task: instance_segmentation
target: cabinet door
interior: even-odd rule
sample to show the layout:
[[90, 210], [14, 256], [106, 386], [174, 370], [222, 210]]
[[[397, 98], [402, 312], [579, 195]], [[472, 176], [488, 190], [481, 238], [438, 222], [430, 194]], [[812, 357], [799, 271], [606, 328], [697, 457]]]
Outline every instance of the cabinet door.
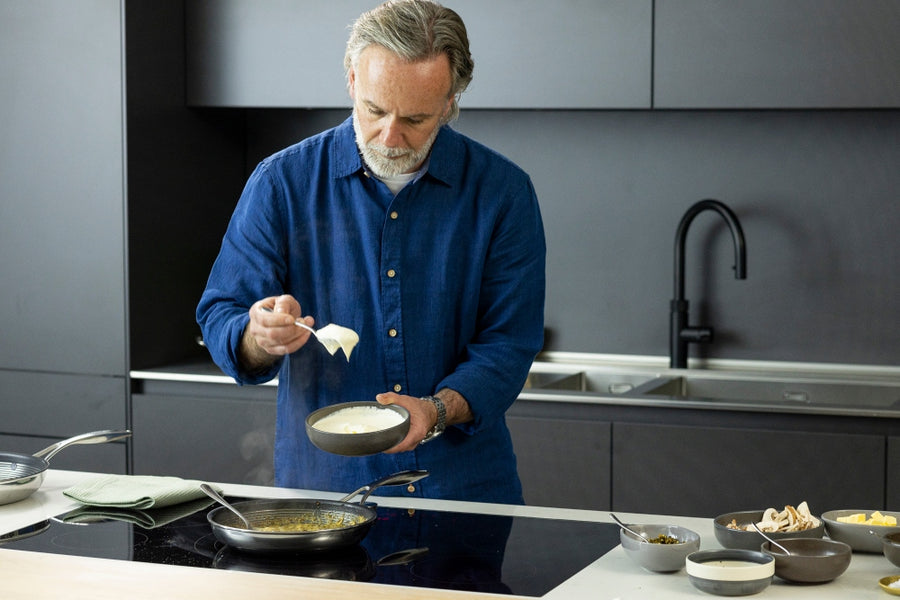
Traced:
[[178, 395], [133, 394], [133, 457], [134, 473], [145, 475], [166, 475], [222, 482], [262, 485], [272, 485], [274, 481], [273, 458], [275, 423], [274, 388], [272, 400], [224, 398]]
[[0, 2], [0, 79], [3, 91], [0, 95], [0, 248], [0, 332], [0, 368], [126, 376], [124, 250], [123, 81], [121, 2], [71, 2], [64, 0], [37, 0], [26, 2]]
[[657, 0], [655, 17], [654, 82], [654, 108], [884, 108], [900, 106], [900, 35], [900, 3], [887, 0], [793, 0], [789, 2], [782, 0]]
[[[650, 87], [652, 0], [571, 0], [548, 2], [541, 0], [457, 0], [449, 5], [465, 20], [475, 65], [474, 80], [460, 104], [465, 108], [650, 108]], [[375, 5], [371, 0], [335, 0], [325, 3], [299, 3], [288, 0], [199, 0], [186, 3], [188, 104], [202, 106], [303, 107], [329, 108], [350, 106], [342, 66], [348, 24]]]
[[609, 510], [610, 488], [610, 424], [606, 422], [528, 417], [507, 416], [507, 423], [512, 435], [519, 473], [526, 503], [534, 505], [599, 510]]
[[877, 435], [818, 433], [615, 423], [613, 430], [613, 510], [712, 517], [728, 512], [795, 505], [805, 500], [815, 514], [843, 507], [880, 507], [884, 501], [885, 437]]
[[126, 427], [126, 378], [77, 375], [66, 375], [32, 372], [0, 370], [0, 433], [54, 437], [60, 439], [98, 430], [111, 429], [121, 429]]

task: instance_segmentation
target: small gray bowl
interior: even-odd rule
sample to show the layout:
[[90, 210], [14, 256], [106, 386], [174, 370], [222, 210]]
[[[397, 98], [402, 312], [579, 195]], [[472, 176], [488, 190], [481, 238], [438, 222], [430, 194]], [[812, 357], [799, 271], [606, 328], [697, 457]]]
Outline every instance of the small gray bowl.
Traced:
[[[747, 526], [753, 523], [758, 523], [762, 518], [764, 511], [743, 511], [723, 514], [714, 519], [714, 533], [716, 538], [723, 547], [731, 549], [740, 549], [758, 551], [762, 543], [767, 540], [754, 530], [742, 530], [732, 529], [727, 526], [733, 520], [740, 526]], [[795, 538], [822, 538], [825, 530], [824, 524], [820, 518], [819, 526], [805, 530], [792, 532], [766, 532], [769, 537], [777, 541]]]
[[658, 536], [665, 535], [678, 539], [681, 543], [675, 544], [662, 544], [645, 542], [624, 530], [620, 530], [620, 540], [625, 553], [636, 563], [647, 570], [657, 572], [673, 572], [681, 570], [685, 565], [685, 558], [690, 554], [699, 550], [700, 542], [700, 536], [696, 532], [682, 527], [671, 525], [634, 525], [628, 524], [629, 528], [652, 539]]
[[691, 584], [697, 589], [710, 594], [725, 596], [741, 596], [759, 593], [771, 584], [776, 569], [773, 557], [758, 551], [728, 549], [720, 550], [701, 551], [690, 554], [686, 559], [686, 570]]
[[[408, 411], [403, 407], [396, 405], [382, 405], [376, 402], [348, 402], [324, 407], [313, 412], [306, 418], [306, 432], [311, 442], [320, 449], [330, 453], [346, 456], [362, 456], [376, 454], [392, 447], [404, 439], [408, 432], [410, 424]], [[394, 411], [402, 417], [402, 421], [390, 427], [376, 431], [360, 433], [336, 433], [324, 431], [316, 428], [315, 424], [323, 418], [341, 409], [360, 407], [381, 411]]]
[[[870, 517], [874, 509], [847, 509], [823, 512], [822, 517], [829, 537], [834, 540], [843, 542], [849, 545], [853, 551], [876, 553], [883, 553], [882, 537], [886, 535], [900, 532], [900, 526], [880, 526], [849, 523], [844, 523], [837, 521], [837, 517], [845, 517], [853, 514], [864, 513]], [[884, 516], [895, 516], [900, 522], [900, 512], [880, 511]]]
[[797, 583], [823, 583], [831, 581], [843, 574], [850, 565], [852, 554], [850, 546], [844, 543], [827, 539], [801, 538], [779, 540], [778, 543], [785, 547], [790, 554], [786, 554], [769, 542], [764, 542], [761, 546], [761, 551], [772, 556], [775, 561], [775, 575], [784, 580]]

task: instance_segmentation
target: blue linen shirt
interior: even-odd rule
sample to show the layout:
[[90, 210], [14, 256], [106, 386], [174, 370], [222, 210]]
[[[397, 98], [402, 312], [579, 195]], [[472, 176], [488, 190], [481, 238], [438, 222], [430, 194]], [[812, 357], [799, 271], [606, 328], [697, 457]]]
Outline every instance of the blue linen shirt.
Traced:
[[[381, 181], [367, 175], [355, 143], [351, 118], [344, 123], [283, 150], [262, 161], [249, 178], [228, 227], [196, 313], [205, 342], [215, 362], [240, 384], [258, 384], [279, 376], [275, 450], [276, 485], [346, 492], [391, 473], [407, 469], [428, 469], [432, 474], [409, 489], [384, 487], [377, 493], [494, 502], [523, 502], [513, 449], [504, 415], [521, 390], [532, 361], [542, 345], [546, 247], [539, 207], [530, 178], [508, 159], [444, 125], [436, 138], [425, 173], [394, 196]], [[449, 428], [442, 436], [409, 452], [361, 457], [333, 456], [314, 447], [305, 434], [305, 417], [315, 409], [340, 402], [370, 401], [385, 390], [418, 397], [431, 394], [449, 387], [467, 399], [475, 420]], [[361, 339], [348, 362], [340, 351], [334, 357], [313, 340], [263, 373], [244, 373], [236, 355], [249, 317], [247, 308], [259, 299], [284, 293], [293, 295], [319, 328], [331, 322], [357, 330]]]

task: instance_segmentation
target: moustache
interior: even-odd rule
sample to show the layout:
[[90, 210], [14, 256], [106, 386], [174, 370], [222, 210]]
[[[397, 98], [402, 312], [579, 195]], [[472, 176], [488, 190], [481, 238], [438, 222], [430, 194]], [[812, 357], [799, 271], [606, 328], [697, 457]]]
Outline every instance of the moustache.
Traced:
[[374, 143], [369, 143], [367, 146], [369, 150], [374, 151], [383, 156], [389, 158], [397, 158], [407, 156], [413, 151], [408, 148], [387, 147]]

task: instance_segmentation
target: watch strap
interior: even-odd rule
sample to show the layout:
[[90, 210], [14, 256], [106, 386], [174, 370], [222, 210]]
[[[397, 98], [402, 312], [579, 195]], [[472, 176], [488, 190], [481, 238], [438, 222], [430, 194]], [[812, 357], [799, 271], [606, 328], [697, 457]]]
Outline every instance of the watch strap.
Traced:
[[429, 441], [440, 435], [445, 430], [446, 424], [446, 407], [443, 401], [439, 398], [432, 395], [431, 395], [420, 398], [423, 400], [431, 402], [435, 407], [437, 411], [437, 420], [434, 426], [426, 435], [421, 444]]

